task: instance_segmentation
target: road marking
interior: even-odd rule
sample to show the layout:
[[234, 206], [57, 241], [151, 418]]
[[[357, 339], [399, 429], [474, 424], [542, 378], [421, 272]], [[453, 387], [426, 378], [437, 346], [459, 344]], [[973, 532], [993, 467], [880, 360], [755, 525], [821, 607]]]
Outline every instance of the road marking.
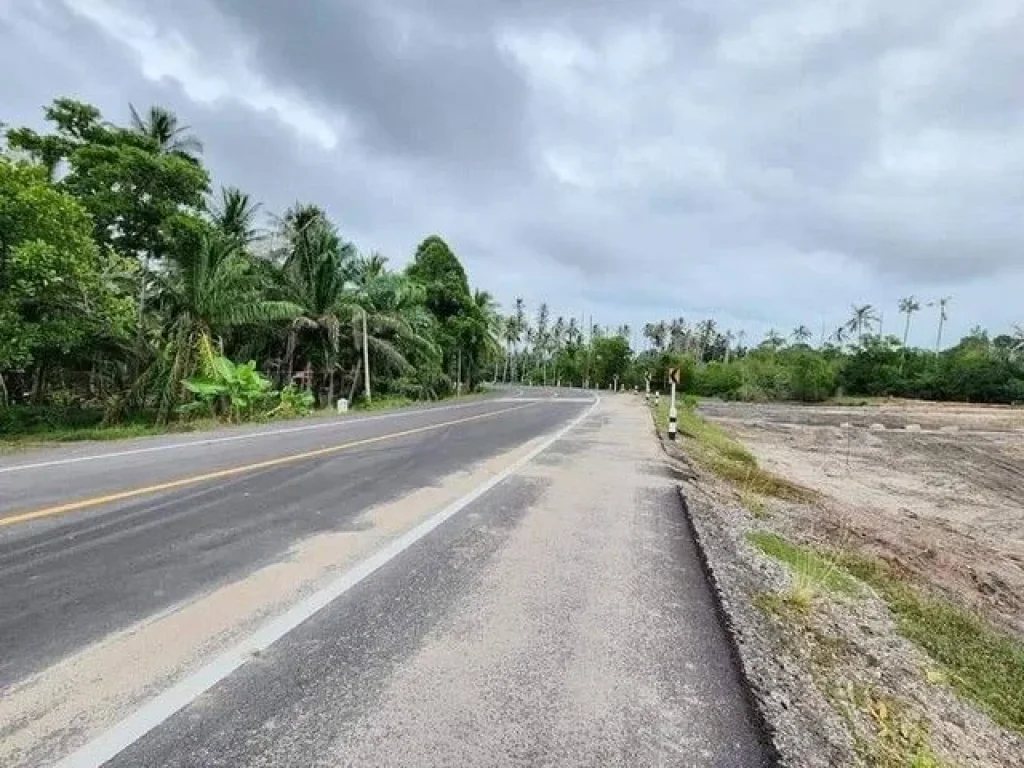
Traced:
[[21, 513], [0, 517], [0, 528], [38, 519], [67, 513], [127, 499], [228, 477], [339, 452], [350, 448], [372, 444], [386, 440], [425, 432], [478, 420], [530, 407], [534, 402], [448, 421], [357, 440], [336, 445], [215, 471], [181, 478], [166, 482], [127, 490]]
[[192, 447], [218, 444], [316, 430], [356, 425], [369, 422], [418, 414], [461, 409], [494, 401], [486, 398], [472, 402], [412, 410], [401, 409], [391, 413], [348, 419], [335, 419], [314, 424], [214, 438], [208, 438], [170, 444], [118, 451], [92, 455], [0, 467], [0, 474], [70, 464]]
[[354, 587], [531, 461], [587, 418], [599, 405], [601, 399], [595, 398], [589, 408], [528, 453], [469, 493], [433, 515], [339, 577], [258, 629], [253, 634], [161, 693], [102, 734], [59, 762], [55, 768], [97, 768], [115, 757], [284, 636]]
[[563, 403], [593, 403], [593, 397], [561, 397], [555, 396], [553, 397], [503, 397], [494, 399], [493, 402], [507, 403], [508, 402], [528, 402]]

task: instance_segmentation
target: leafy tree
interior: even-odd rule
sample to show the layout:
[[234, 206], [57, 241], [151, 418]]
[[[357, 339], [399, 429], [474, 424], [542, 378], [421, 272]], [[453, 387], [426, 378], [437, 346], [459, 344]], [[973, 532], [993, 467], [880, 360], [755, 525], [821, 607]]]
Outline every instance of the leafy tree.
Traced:
[[34, 391], [38, 396], [45, 365], [99, 340], [123, 338], [129, 331], [132, 301], [116, 292], [116, 274], [130, 271], [130, 266], [92, 242], [89, 216], [75, 199], [48, 183], [46, 170], [0, 157], [0, 238], [5, 254], [0, 295], [0, 370], [35, 366], [36, 376]]

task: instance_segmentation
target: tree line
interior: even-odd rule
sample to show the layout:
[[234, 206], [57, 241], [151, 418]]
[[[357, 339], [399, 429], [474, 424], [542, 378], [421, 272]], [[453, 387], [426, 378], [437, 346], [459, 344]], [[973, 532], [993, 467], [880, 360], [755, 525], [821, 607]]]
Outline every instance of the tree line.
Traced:
[[260, 204], [244, 191], [228, 186], [215, 191], [202, 159], [202, 144], [173, 113], [157, 106], [141, 113], [132, 106], [130, 125], [113, 125], [92, 105], [61, 97], [44, 110], [49, 132], [22, 127], [5, 129], [0, 154], [0, 402], [6, 412], [59, 409], [63, 417], [114, 422], [138, 417], [163, 422], [198, 412], [230, 419], [299, 410], [376, 393], [411, 398], [435, 398], [475, 387], [502, 357], [497, 306], [489, 292], [472, 289], [462, 264], [447, 243], [435, 234], [422, 240], [405, 269], [393, 269], [382, 254], [357, 250], [317, 204], [297, 203], [262, 225]]
[[636, 357], [637, 377], [647, 372], [662, 387], [669, 367], [681, 368], [684, 390], [698, 395], [747, 400], [794, 400], [817, 402], [839, 395], [882, 396], [989, 403], [1024, 403], [1024, 326], [1015, 326], [1011, 332], [992, 336], [983, 328], [975, 327], [956, 344], [944, 350], [941, 345], [951, 297], [942, 297], [929, 305], [937, 308], [936, 342], [932, 350], [907, 345], [913, 313], [921, 311], [921, 302], [913, 296], [899, 300], [899, 313], [904, 316], [899, 334], [884, 334], [881, 314], [870, 304], [852, 306], [849, 319], [827, 335], [823, 329], [814, 345], [813, 334], [806, 325], [796, 326], [788, 337], [772, 328], [758, 343], [747, 346], [744, 334], [720, 330], [713, 319], [690, 325], [682, 319], [646, 324], [643, 332], [651, 347]]
[[910, 296], [898, 305], [905, 318], [901, 336], [882, 334], [882, 318], [871, 305], [853, 307], [849, 320], [812, 346], [813, 333], [801, 324], [788, 337], [773, 329], [755, 345], [708, 319], [691, 324], [682, 318], [646, 324], [636, 339], [630, 326], [602, 327], [588, 318], [554, 316], [545, 302], [531, 314], [521, 298], [503, 315], [489, 292], [473, 288], [459, 259], [442, 237], [430, 235], [419, 244], [406, 267], [395, 270], [381, 253], [363, 251], [347, 240], [320, 205], [298, 202], [277, 215], [266, 215], [252, 196], [232, 186], [213, 187], [200, 140], [167, 109], [131, 110], [128, 125], [112, 124], [92, 105], [61, 97], [44, 110], [49, 129], [5, 128], [0, 159], [0, 432], [32, 427], [32, 420], [110, 424], [138, 419], [161, 423], [198, 414], [236, 420], [265, 415], [289, 415], [373, 395], [429, 400], [475, 389], [484, 381], [599, 387], [665, 385], [669, 367], [682, 369], [684, 389], [698, 394], [736, 398], [820, 400], [840, 393], [1002, 402], [1024, 401], [1024, 331], [992, 337], [978, 328], [950, 349], [940, 349], [950, 298], [939, 299], [935, 350], [907, 347], [911, 319], [922, 303]]

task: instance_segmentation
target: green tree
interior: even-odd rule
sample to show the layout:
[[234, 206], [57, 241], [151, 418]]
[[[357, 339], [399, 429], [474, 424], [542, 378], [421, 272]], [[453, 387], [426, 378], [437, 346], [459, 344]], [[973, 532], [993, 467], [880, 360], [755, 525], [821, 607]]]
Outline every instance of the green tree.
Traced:
[[35, 167], [0, 156], [0, 248], [3, 252], [0, 299], [0, 371], [35, 366], [34, 396], [38, 397], [46, 365], [102, 339], [120, 339], [130, 331], [132, 300], [118, 294], [115, 276], [131, 269], [116, 256], [92, 243], [90, 217], [76, 200], [49, 183], [45, 167]]
[[161, 153], [176, 154], [193, 159], [204, 152], [202, 142], [189, 132], [192, 127], [185, 125], [180, 125], [177, 117], [173, 111], [157, 105], [151, 106], [143, 116], [130, 104], [131, 121], [133, 130], [153, 141]]
[[235, 187], [221, 187], [219, 200], [211, 206], [213, 224], [223, 233], [237, 242], [243, 247], [247, 247], [259, 237], [256, 220], [261, 204], [253, 200], [250, 195]]
[[922, 308], [919, 302], [914, 295], [900, 299], [899, 304], [899, 312], [906, 315], [903, 337], [903, 347], [907, 346], [912, 315]]
[[250, 260], [234, 239], [216, 231], [203, 235], [199, 248], [178, 255], [159, 279], [158, 303], [167, 326], [164, 332], [168, 340], [159, 366], [154, 373], [160, 383], [159, 418], [165, 421], [184, 397], [183, 381], [193, 376], [197, 367], [204, 339], [221, 339], [230, 331], [243, 326], [258, 327], [292, 319], [301, 313], [302, 307], [293, 302], [267, 299], [260, 294]]

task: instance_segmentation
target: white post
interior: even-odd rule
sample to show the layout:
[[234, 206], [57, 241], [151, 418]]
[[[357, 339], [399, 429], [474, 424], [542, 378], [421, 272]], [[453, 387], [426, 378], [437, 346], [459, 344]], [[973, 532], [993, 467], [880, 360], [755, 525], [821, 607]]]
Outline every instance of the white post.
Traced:
[[677, 423], [676, 392], [676, 385], [672, 380], [671, 385], [670, 400], [669, 417], [668, 436], [670, 441], [676, 441]]
[[368, 346], [367, 319], [367, 314], [365, 309], [363, 309], [363, 318], [362, 339], [363, 353], [364, 385], [367, 404], [372, 403], [371, 392]]
[[645, 373], [645, 403], [650, 403], [650, 384], [651, 382], [649, 374]]
[[656, 391], [655, 394], [655, 406], [660, 406], [660, 391]]

